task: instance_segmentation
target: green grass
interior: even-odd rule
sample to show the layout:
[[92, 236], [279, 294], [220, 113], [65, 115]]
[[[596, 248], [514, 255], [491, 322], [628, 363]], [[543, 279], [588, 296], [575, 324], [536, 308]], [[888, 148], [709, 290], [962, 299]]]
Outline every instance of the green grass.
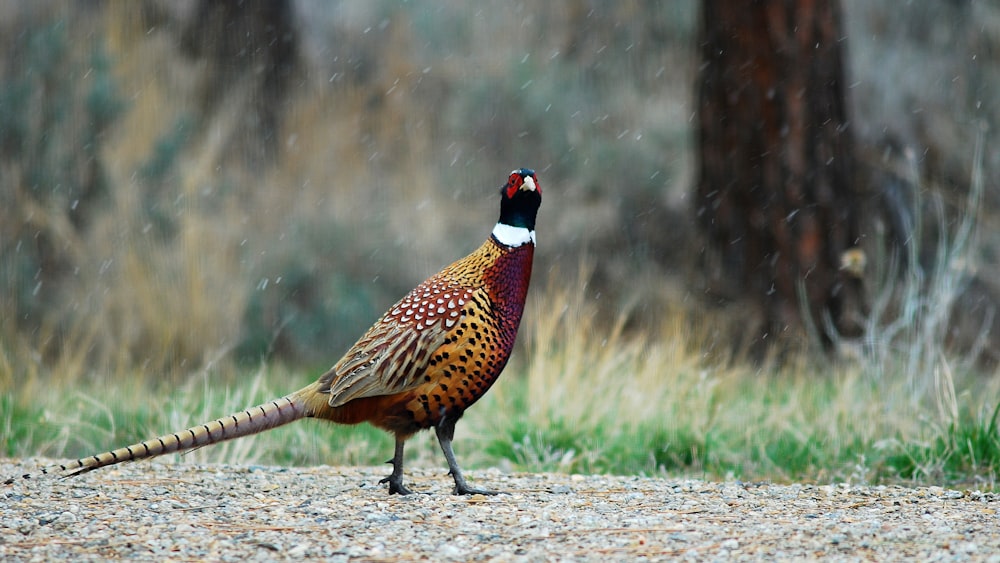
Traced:
[[[510, 470], [659, 475], [687, 475], [711, 479], [932, 484], [994, 489], [1000, 464], [1000, 385], [970, 372], [939, 371], [934, 393], [915, 403], [910, 379], [899, 376], [895, 382], [872, 377], [886, 366], [862, 361], [818, 362], [805, 357], [757, 367], [727, 358], [706, 359], [699, 351], [708, 348], [698, 322], [682, 311], [667, 312], [662, 328], [634, 334], [624, 330], [625, 321], [606, 326], [584, 291], [551, 288], [535, 293], [516, 359], [492, 391], [468, 412], [457, 430], [456, 452], [467, 468], [497, 466]], [[178, 386], [137, 376], [127, 385], [107, 384], [85, 377], [64, 388], [29, 385], [3, 393], [0, 450], [7, 456], [77, 457], [191, 426], [299, 388], [318, 375], [263, 366], [254, 373], [203, 373]], [[250, 438], [201, 449], [180, 458], [187, 461], [293, 465], [338, 464], [377, 465], [391, 457], [392, 439], [370, 426], [340, 427], [318, 421], [303, 421]], [[407, 464], [445, 468], [431, 432], [422, 433], [408, 445]]]
[[1000, 412], [1000, 404], [989, 414], [983, 413], [976, 417], [965, 417], [960, 421], [932, 432], [923, 440], [900, 441], [884, 461], [887, 473], [916, 481], [930, 481], [973, 480], [986, 479], [995, 487], [997, 463], [1000, 452], [1000, 433], [997, 426], [997, 416]]

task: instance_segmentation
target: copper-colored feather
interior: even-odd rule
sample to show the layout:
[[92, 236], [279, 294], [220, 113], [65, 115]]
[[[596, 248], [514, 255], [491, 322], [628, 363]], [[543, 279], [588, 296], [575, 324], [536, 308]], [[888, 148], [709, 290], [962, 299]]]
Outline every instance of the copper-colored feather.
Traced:
[[333, 407], [340, 406], [354, 399], [407, 392], [416, 387], [431, 358], [430, 352], [438, 350], [449, 337], [449, 333], [465, 318], [463, 307], [470, 299], [472, 291], [483, 291], [483, 288], [466, 288], [444, 278], [440, 274], [421, 284], [395, 305], [356, 343], [334, 367], [320, 378], [319, 393], [330, 393], [329, 404]]

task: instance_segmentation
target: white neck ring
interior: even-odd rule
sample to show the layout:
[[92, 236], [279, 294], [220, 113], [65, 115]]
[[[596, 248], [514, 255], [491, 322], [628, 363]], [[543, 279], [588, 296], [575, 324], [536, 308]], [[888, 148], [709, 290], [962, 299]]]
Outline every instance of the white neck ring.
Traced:
[[501, 223], [497, 223], [492, 232], [492, 234], [498, 241], [506, 246], [513, 247], [517, 247], [529, 243], [535, 244], [535, 231], [522, 227], [515, 227]]

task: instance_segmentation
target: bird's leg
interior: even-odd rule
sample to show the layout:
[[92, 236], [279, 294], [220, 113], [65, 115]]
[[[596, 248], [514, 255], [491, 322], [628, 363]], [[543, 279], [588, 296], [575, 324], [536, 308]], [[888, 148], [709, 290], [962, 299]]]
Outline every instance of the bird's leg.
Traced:
[[393, 470], [389, 476], [380, 480], [378, 484], [383, 484], [388, 483], [390, 495], [393, 494], [408, 495], [414, 493], [403, 485], [403, 457], [405, 438], [396, 435], [395, 442], [395, 450], [394, 457], [389, 461], [393, 466]]
[[459, 467], [452, 449], [452, 442], [457, 419], [449, 416], [444, 416], [441, 421], [435, 428], [436, 434], [441, 448], [446, 458], [450, 470], [450, 474], [453, 478], [455, 482], [454, 494], [461, 495], [471, 495], [475, 494], [490, 495], [494, 495], [498, 492], [470, 487], [466, 481]]

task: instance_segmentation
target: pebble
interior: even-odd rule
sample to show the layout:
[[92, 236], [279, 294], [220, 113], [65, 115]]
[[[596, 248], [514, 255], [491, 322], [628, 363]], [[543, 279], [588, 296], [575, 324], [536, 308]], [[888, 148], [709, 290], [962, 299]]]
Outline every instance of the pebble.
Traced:
[[[499, 496], [454, 497], [446, 468], [407, 467], [407, 486], [424, 493], [408, 497], [390, 496], [378, 482], [388, 470], [383, 467], [283, 467], [179, 464], [157, 460], [90, 473], [71, 480], [37, 479], [0, 487], [0, 561], [18, 561], [139, 559], [246, 561], [289, 559], [341, 561], [355, 560], [642, 561], [907, 560], [1000, 561], [1000, 496], [991, 492], [893, 486], [767, 484], [658, 478], [506, 473], [496, 469], [468, 472], [472, 484], [507, 491]], [[43, 459], [18, 461], [0, 459], [0, 479], [53, 463]]]

